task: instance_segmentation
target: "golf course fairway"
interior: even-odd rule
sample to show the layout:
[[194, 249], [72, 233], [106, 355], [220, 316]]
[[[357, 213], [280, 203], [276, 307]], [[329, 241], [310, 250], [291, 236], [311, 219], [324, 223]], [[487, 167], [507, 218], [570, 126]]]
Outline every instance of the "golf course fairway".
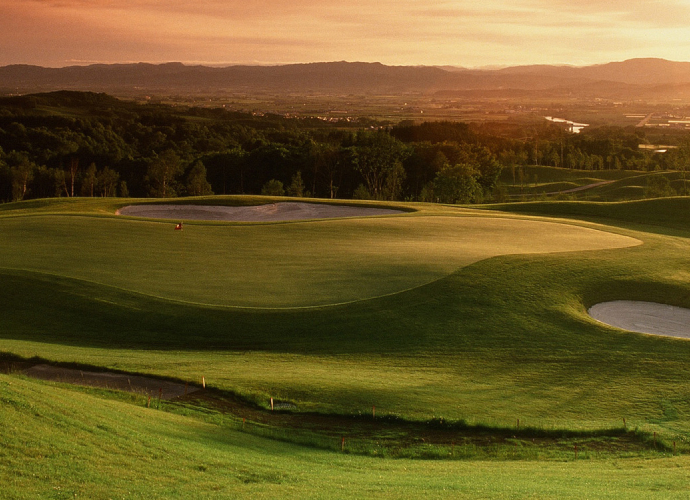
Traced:
[[[690, 341], [628, 332], [596, 322], [586, 312], [594, 304], [618, 300], [647, 301], [687, 308], [690, 304], [690, 228], [684, 228], [689, 198], [610, 204], [531, 203], [467, 208], [417, 203], [365, 204], [407, 211], [396, 215], [262, 223], [186, 221], [181, 232], [168, 221], [114, 215], [117, 209], [143, 200], [62, 200], [8, 204], [0, 208], [0, 303], [0, 347], [8, 373], [1, 376], [0, 483], [9, 485], [9, 498], [56, 495], [104, 498], [272, 497], [501, 498], [686, 498], [690, 445]], [[28, 379], [20, 370], [35, 357], [42, 362], [165, 378], [199, 388], [205, 383], [208, 399], [157, 402], [149, 397]], [[266, 198], [212, 197], [197, 203], [234, 205], [286, 201]], [[210, 403], [214, 399], [248, 407], [247, 419]], [[310, 425], [333, 418], [337, 425]]]

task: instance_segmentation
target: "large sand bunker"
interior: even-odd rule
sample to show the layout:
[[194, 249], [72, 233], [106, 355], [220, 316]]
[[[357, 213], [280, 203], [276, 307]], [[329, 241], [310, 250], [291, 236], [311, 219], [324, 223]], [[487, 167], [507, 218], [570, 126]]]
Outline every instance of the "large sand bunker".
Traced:
[[591, 307], [588, 312], [596, 320], [611, 326], [630, 331], [665, 336], [685, 338], [690, 338], [690, 309], [649, 302], [635, 301], [613, 301], [597, 304]]
[[241, 222], [262, 222], [291, 221], [298, 220], [399, 214], [404, 212], [399, 210], [352, 206], [297, 202], [282, 202], [255, 206], [221, 206], [158, 204], [151, 204], [135, 205], [124, 207], [116, 212], [121, 215], [162, 219], [185, 220], [230, 221]]

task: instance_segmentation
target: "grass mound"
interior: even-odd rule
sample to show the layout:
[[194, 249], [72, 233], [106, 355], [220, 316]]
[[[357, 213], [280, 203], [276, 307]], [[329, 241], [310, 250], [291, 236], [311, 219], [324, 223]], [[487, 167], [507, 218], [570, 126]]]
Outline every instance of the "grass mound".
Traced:
[[218, 306], [257, 307], [298, 307], [337, 304], [387, 295], [426, 284], [474, 262], [499, 255], [604, 249], [634, 245], [638, 242], [627, 237], [581, 227], [543, 222], [492, 218], [424, 216], [351, 219], [252, 225], [187, 224], [184, 231], [175, 231], [170, 223], [135, 221], [111, 217], [67, 217], [58, 215], [0, 217], [0, 229], [7, 237], [0, 241], [0, 253], [3, 268], [36, 272], [111, 286], [129, 291], [176, 301]]
[[639, 227], [639, 225], [656, 226], [660, 230], [672, 228], [687, 231], [690, 227], [690, 197], [672, 197], [611, 203], [572, 201], [545, 201], [495, 205], [488, 206], [488, 208], [505, 212], [526, 214], [543, 215], [554, 217], [565, 217], [603, 221], [607, 219], [633, 227]]

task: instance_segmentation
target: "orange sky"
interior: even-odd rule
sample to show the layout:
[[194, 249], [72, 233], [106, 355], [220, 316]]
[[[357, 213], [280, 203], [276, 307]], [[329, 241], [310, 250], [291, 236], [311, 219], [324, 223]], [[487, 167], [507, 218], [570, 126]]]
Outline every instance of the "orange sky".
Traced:
[[392, 65], [443, 65], [470, 66], [532, 64], [536, 63], [585, 65], [641, 57], [657, 57], [690, 62], [690, 0], [461, 0], [449, 1], [389, 0], [0, 0], [0, 65], [20, 63], [56, 66], [102, 62], [180, 62], [211, 64], [273, 64], [322, 61], [376, 61]]

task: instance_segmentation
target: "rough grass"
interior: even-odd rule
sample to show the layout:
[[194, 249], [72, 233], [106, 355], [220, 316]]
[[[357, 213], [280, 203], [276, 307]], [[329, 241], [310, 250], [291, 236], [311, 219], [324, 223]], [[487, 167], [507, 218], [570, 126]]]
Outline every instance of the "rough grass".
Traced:
[[219, 425], [58, 388], [0, 374], [0, 402], [4, 422], [0, 429], [0, 481], [3, 498], [22, 499], [45, 498], [225, 498], [240, 497], [263, 498], [449, 498], [592, 498], [596, 499], [631, 498], [686, 498], [689, 490], [686, 471], [689, 464], [687, 457], [592, 460], [585, 456], [554, 462], [512, 461], [452, 461], [386, 460], [300, 447], [239, 432]]

